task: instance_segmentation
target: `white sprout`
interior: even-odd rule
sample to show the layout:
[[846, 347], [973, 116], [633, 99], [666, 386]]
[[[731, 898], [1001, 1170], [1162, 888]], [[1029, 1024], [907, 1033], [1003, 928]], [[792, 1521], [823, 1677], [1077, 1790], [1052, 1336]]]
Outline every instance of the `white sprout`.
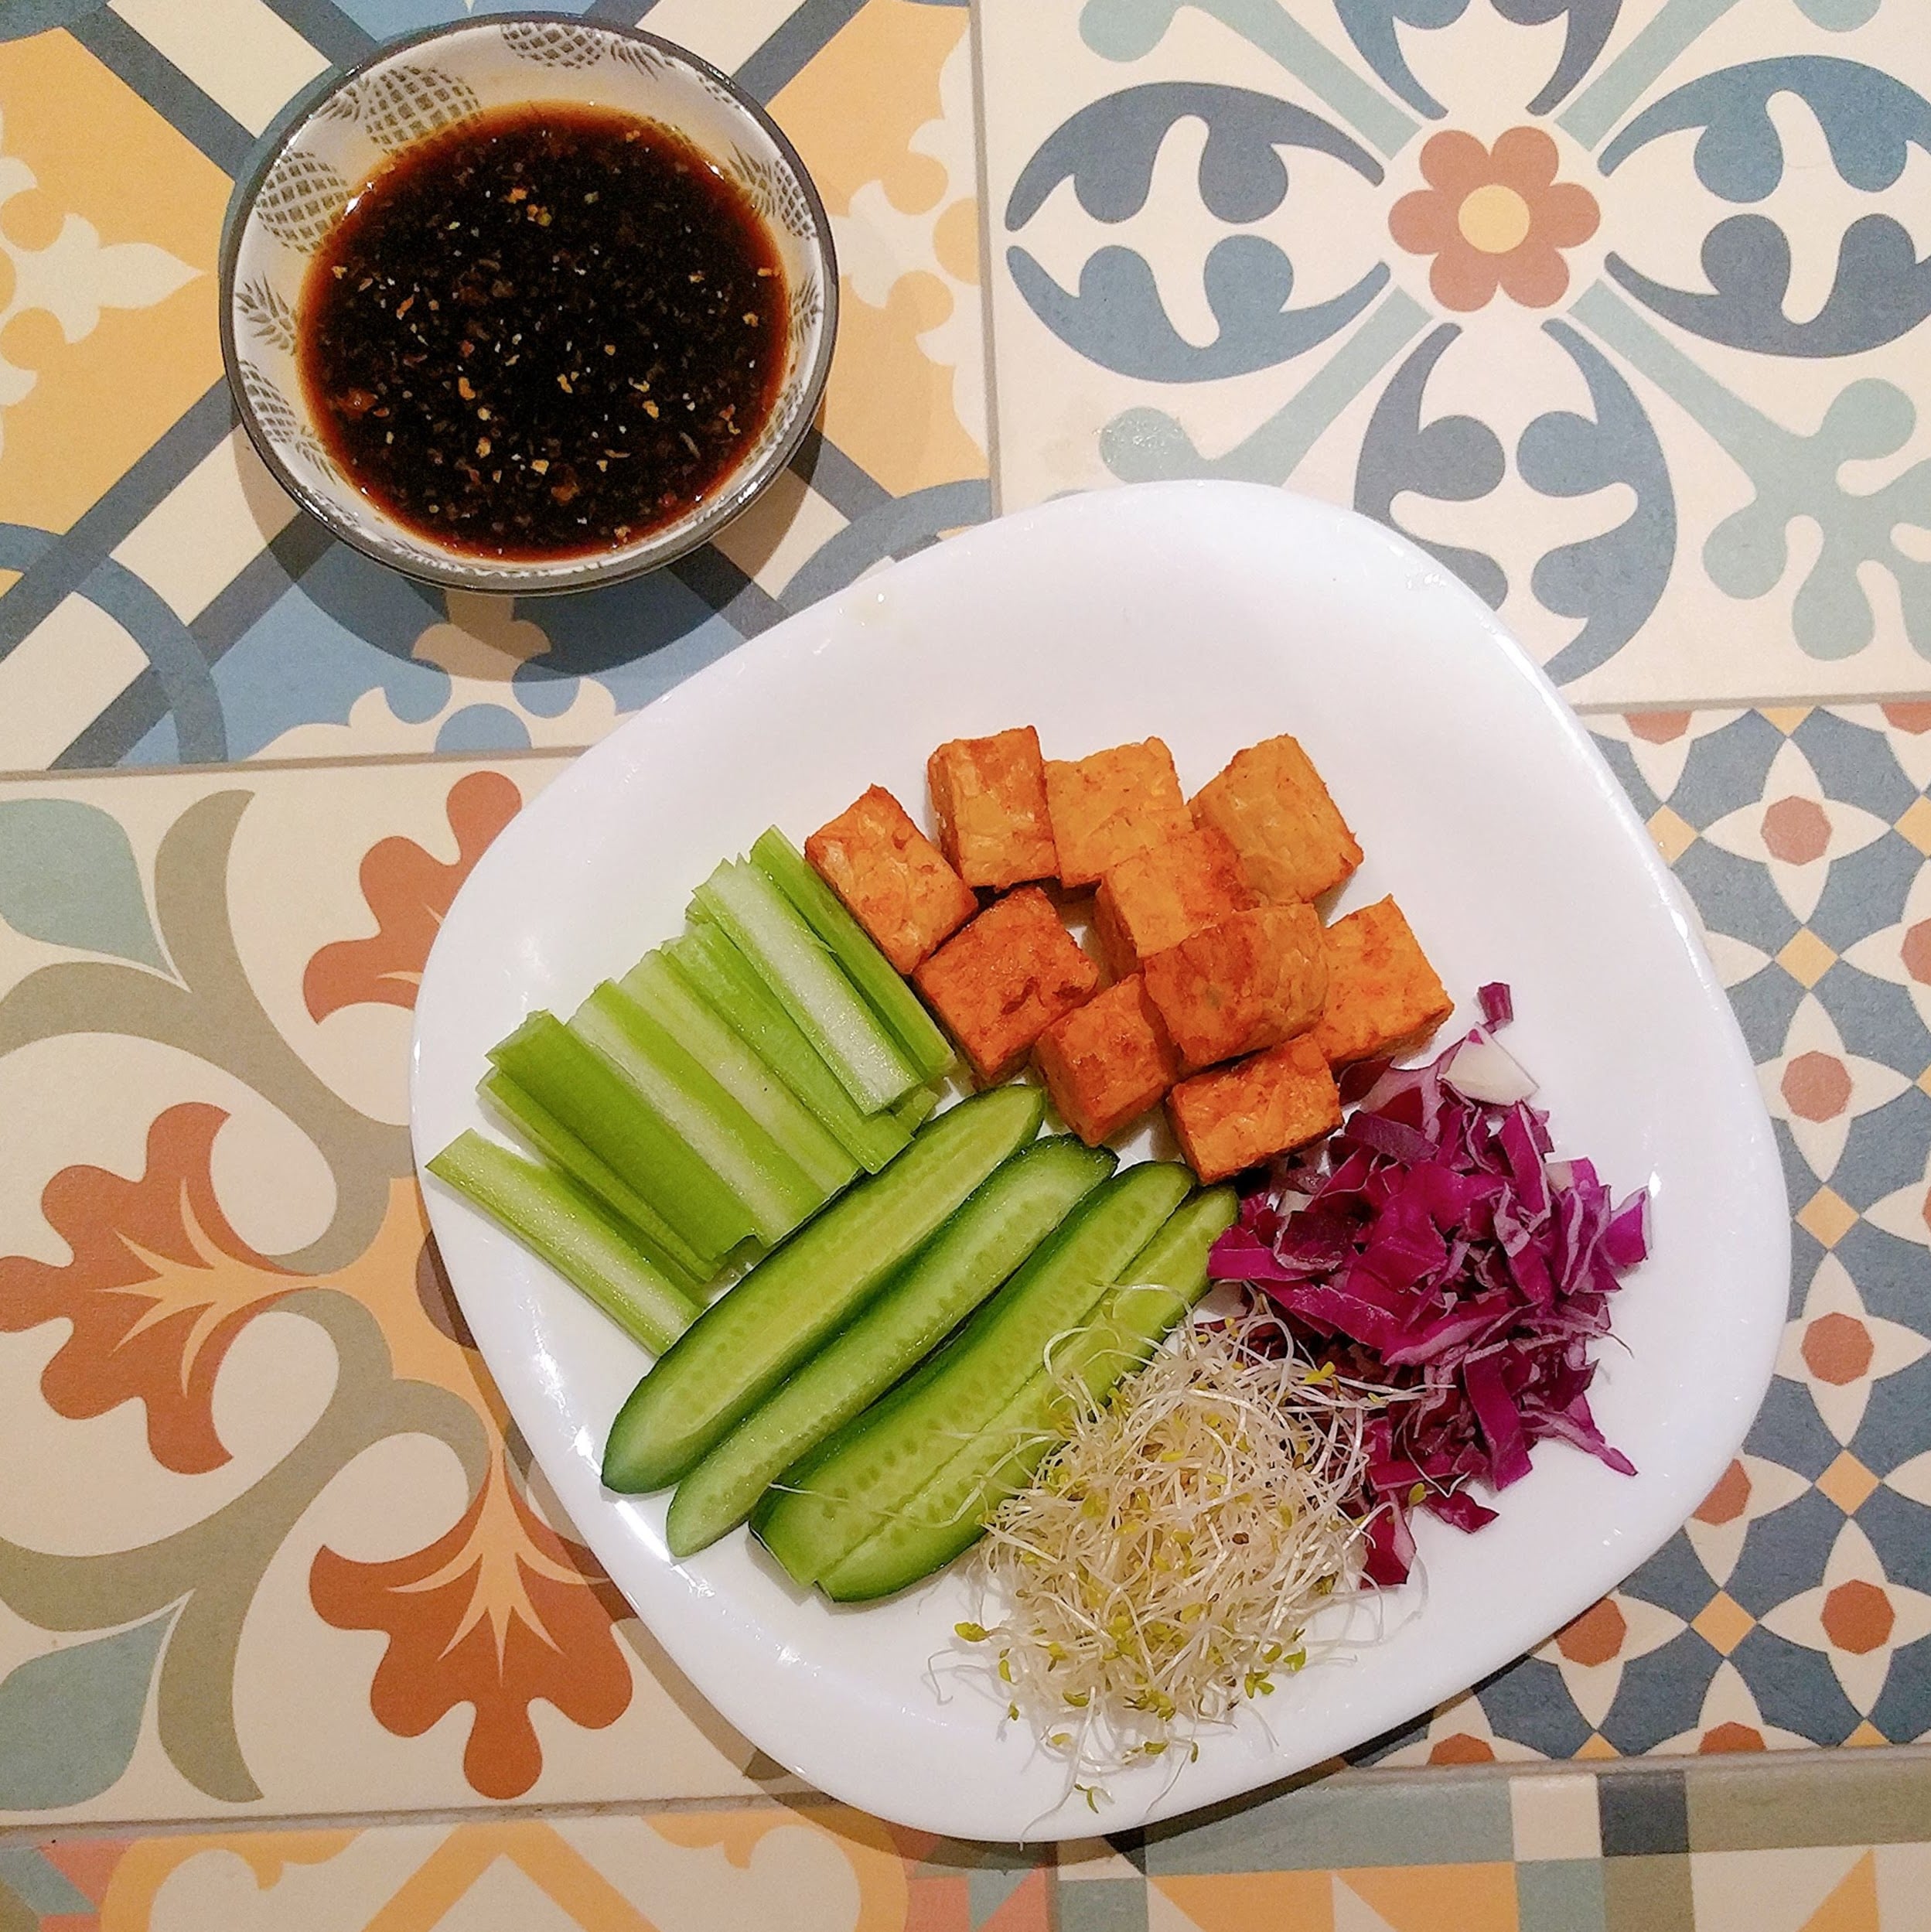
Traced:
[[1103, 1407], [1083, 1405], [1066, 1440], [1029, 1489], [1011, 1497], [993, 1517], [978, 1561], [984, 1592], [1005, 1612], [997, 1623], [958, 1625], [960, 1637], [989, 1646], [1011, 1717], [1029, 1719], [1046, 1748], [1066, 1760], [1074, 1780], [1100, 1777], [1179, 1747], [1197, 1756], [1199, 1729], [1229, 1721], [1238, 1703], [1271, 1694], [1277, 1675], [1304, 1666], [1309, 1620], [1360, 1589], [1368, 1525], [1346, 1512], [1364, 1486], [1363, 1427], [1374, 1400], [1296, 1353], [1277, 1316], [1260, 1309], [1232, 1323], [1190, 1324]]

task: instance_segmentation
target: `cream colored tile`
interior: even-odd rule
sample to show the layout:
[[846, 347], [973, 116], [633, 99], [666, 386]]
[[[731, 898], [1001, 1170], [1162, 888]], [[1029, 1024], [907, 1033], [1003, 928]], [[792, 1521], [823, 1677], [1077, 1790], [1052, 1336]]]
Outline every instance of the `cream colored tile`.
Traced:
[[645, 24], [650, 31], [684, 46], [728, 73], [742, 63], [795, 10], [798, 0], [732, 0], [731, 5], [719, 5], [719, 0], [658, 0]]
[[854, 1927], [896, 1928], [906, 1923], [908, 1902], [905, 1867], [882, 1825], [857, 1814], [773, 1809], [755, 1812], [726, 1809], [657, 1814], [650, 1819], [589, 1818], [558, 1821], [554, 1828], [559, 1844], [579, 1856], [657, 1932], [720, 1932], [725, 1927], [802, 1932], [845, 1932]]
[[1516, 1777], [1510, 1784], [1514, 1854], [1519, 1862], [1597, 1857], [1602, 1855], [1596, 1781], [1593, 1777], [1572, 1773], [1558, 1775]]
[[[281, 1841], [295, 1855], [260, 1870], [247, 1859], [251, 1842], [241, 1833], [200, 1842], [160, 1880], [145, 1922], [147, 1932], [361, 1932], [452, 1835], [445, 1826], [390, 1826], [343, 1835], [348, 1841], [330, 1856], [328, 1836], [318, 1833]], [[123, 1893], [135, 1890], [135, 1884], [122, 1880]]]
[[1881, 1845], [1875, 1852], [1875, 1880], [1881, 1932], [1920, 1932], [1931, 1917], [1931, 1842]]
[[1798, 1932], [1869, 1852], [1862, 1846], [1845, 1845], [1694, 1853], [1690, 1860], [1696, 1924], [1701, 1932]]
[[500, 1858], [486, 1867], [436, 1922], [436, 1932], [500, 1932], [512, 1926], [519, 1932], [583, 1932], [582, 1921], [540, 1888], [537, 1880], [520, 1868]]
[[717, 538], [714, 545], [769, 595], [778, 596], [798, 569], [824, 543], [848, 526], [846, 518], [794, 473], [787, 471], [749, 508]]
[[192, 622], [296, 514], [295, 505], [268, 473], [244, 432], [237, 427], [197, 465], [118, 547], [113, 555], [150, 585], [184, 622]]
[[326, 59], [260, 0], [113, 0], [113, 10], [250, 131], [259, 134], [294, 94], [328, 67]]
[[84, 597], [70, 593], [0, 662], [0, 771], [40, 770], [53, 762], [146, 668], [148, 660], [140, 645], [119, 623]]
[[[179, 918], [179, 899], [152, 889], [157, 852], [191, 811], [235, 814], [224, 884], [247, 992], [220, 1016], [244, 1034], [265, 1022], [343, 1102], [391, 1128], [404, 1118], [411, 1013], [374, 997], [410, 960], [388, 951], [309, 979], [323, 949], [366, 942], [379, 927], [364, 869], [393, 940], [452, 887], [453, 863], [564, 766], [563, 759], [528, 757], [360, 766], [30, 777], [0, 787], [0, 797], [59, 800], [119, 826], [147, 917], [166, 930]], [[384, 1437], [332, 1473], [292, 1528], [275, 1523], [264, 1574], [251, 1593], [231, 1688], [239, 1752], [271, 1815], [476, 1805], [470, 1705], [461, 1702], [417, 1736], [387, 1728], [370, 1703], [370, 1677], [389, 1642], [384, 1633], [326, 1622], [312, 1587], [319, 1552], [365, 1565], [409, 1556], [438, 1541], [463, 1516], [472, 1490], [449, 1445], [419, 1432]], [[56, 1413], [41, 1392], [47, 1361], [68, 1337], [60, 1322], [0, 1338], [0, 1466], [35, 1468], [42, 1480], [0, 1495], [0, 1537], [56, 1556], [144, 1548], [240, 1503], [310, 1434], [342, 1391], [343, 1359], [314, 1308], [260, 1306], [293, 1282], [225, 1250], [209, 1287], [244, 1316], [210, 1384], [213, 1437], [228, 1459], [199, 1470], [155, 1462], [143, 1405], [124, 1400], [89, 1418]], [[87, 1165], [131, 1179], [149, 1170], [152, 1123], [188, 1101], [223, 1113], [209, 1154], [215, 1201], [242, 1241], [265, 1256], [302, 1250], [324, 1232], [336, 1210], [337, 1180], [306, 1121], [186, 1045], [90, 1029], [23, 1046], [1, 1060], [0, 1250], [63, 1265], [70, 1252], [43, 1204], [49, 1182], [62, 1170]], [[527, 1709], [542, 1765], [527, 1797], [551, 1803], [754, 1797], [751, 1746], [722, 1722], [633, 1621], [609, 1635], [570, 1626], [587, 1667], [628, 1676], [628, 1707], [600, 1730], [575, 1721], [539, 1695]], [[401, 1147], [389, 1145], [385, 1215], [362, 1251], [318, 1271], [319, 1289], [380, 1325], [382, 1343], [357, 1374], [426, 1381], [480, 1410], [479, 1369], [438, 1326], [420, 1289], [423, 1233]], [[125, 1820], [203, 1816], [210, 1802], [169, 1756], [151, 1712], [125, 1772], [100, 1797], [61, 1814]], [[226, 1886], [227, 1856], [196, 1862], [192, 1908], [156, 1924], [337, 1925], [306, 1905], [258, 1918], [204, 1908], [201, 1883]], [[0, 923], [0, 990], [76, 955]], [[0, 1609], [0, 1673], [68, 1641]], [[210, 1708], [226, 1708], [230, 1689], [217, 1667], [194, 1691]], [[539, 1478], [534, 1507], [570, 1534]]]

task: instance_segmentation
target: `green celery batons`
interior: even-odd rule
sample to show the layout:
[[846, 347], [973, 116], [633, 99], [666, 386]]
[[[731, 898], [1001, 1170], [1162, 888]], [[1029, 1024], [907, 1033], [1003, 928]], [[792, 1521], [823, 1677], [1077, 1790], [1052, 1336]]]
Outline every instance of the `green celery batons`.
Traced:
[[707, 1069], [658, 1022], [609, 981], [595, 988], [571, 1019], [570, 1029], [605, 1057], [677, 1132], [746, 1207], [756, 1240], [773, 1245], [821, 1206], [827, 1194]]
[[839, 964], [886, 1027], [923, 1081], [934, 1080], [952, 1064], [953, 1053], [943, 1035], [898, 971], [800, 852], [775, 826], [762, 835], [752, 847], [751, 861], [786, 897]]
[[875, 1114], [901, 1100], [921, 1083], [919, 1073], [831, 952], [783, 892], [756, 866], [739, 861], [720, 865], [694, 896], [697, 910], [724, 929], [824, 1060], [862, 1114]]
[[825, 1199], [850, 1183], [860, 1164], [760, 1056], [685, 985], [661, 951], [647, 955], [619, 982], [619, 990], [677, 1041], [800, 1167]]
[[[793, 1094], [868, 1172], [876, 1173], [904, 1148], [912, 1128], [900, 1121], [896, 1109], [868, 1115], [861, 1111], [810, 1039], [720, 926], [701, 920], [661, 950], [677, 976], [771, 1067]], [[924, 1090], [916, 1090], [908, 1100], [916, 1100]]]
[[541, 1166], [467, 1130], [428, 1163], [428, 1169], [498, 1220], [645, 1347], [661, 1355], [697, 1317], [699, 1306], [657, 1268], [621, 1223], [567, 1176]]
[[617, 1173], [627, 1185], [651, 1204], [708, 1267], [754, 1234], [753, 1220], [744, 1203], [656, 1108], [602, 1055], [548, 1012], [537, 1012], [491, 1051], [490, 1058], [508, 1078]]
[[686, 1292], [694, 1294], [712, 1275], [712, 1266], [681, 1237], [651, 1203], [629, 1185], [616, 1171], [498, 1068], [493, 1068], [479, 1084], [479, 1091], [491, 1106], [539, 1152], [599, 1199], [633, 1230], [640, 1246], [667, 1276]]

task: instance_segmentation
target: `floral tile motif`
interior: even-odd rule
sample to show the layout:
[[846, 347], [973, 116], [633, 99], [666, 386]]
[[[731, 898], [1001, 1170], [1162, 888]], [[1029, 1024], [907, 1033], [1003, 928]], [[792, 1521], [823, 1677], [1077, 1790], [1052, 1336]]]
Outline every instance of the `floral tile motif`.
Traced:
[[[8, 524], [0, 565], [23, 570], [40, 541], [64, 534], [219, 375], [214, 256], [229, 182], [153, 107], [68, 35], [49, 33], [0, 45], [0, 524]], [[104, 148], [97, 131], [111, 126], [115, 139]]]
[[[530, 754], [487, 762], [21, 782], [0, 789], [0, 1110], [30, 1154], [0, 1173], [0, 1450], [48, 1475], [0, 1503], [0, 1812], [119, 1818], [568, 1797], [741, 1790], [751, 1753], [677, 1683], [558, 1516], [463, 1333], [426, 1240], [402, 1128], [409, 1007], [438, 917], [490, 839], [561, 761]], [[1357, 1757], [1389, 1766], [1742, 1751], [1931, 1738], [1931, 1319], [1923, 1293], [1931, 1231], [1931, 1045], [1920, 936], [1931, 879], [1930, 715], [1897, 706], [1602, 719], [1598, 742], [1665, 845], [1707, 927], [1778, 1121], [1796, 1225], [1789, 1323], [1772, 1391], [1741, 1455], [1682, 1533], [1619, 1590], [1511, 1668]]]
[[444, 763], [0, 787], [0, 1108], [10, 1132], [0, 1194], [0, 1449], [37, 1476], [0, 1500], [0, 1814], [137, 1818], [742, 1792], [752, 1754], [681, 1683], [561, 1516], [473, 1348], [430, 1242], [406, 1139], [407, 1050], [416, 983], [442, 914], [486, 845], [561, 762], [528, 758], [489, 766]]
[[1909, 1743], [1931, 1736], [1930, 1456], [1922, 1441], [1931, 1386], [1931, 1321], [1924, 1251], [1931, 1245], [1931, 1031], [1920, 999], [1931, 965], [1915, 936], [1931, 894], [1931, 838], [1925, 831], [1931, 715], [1914, 705], [1738, 712], [1643, 713], [1592, 720], [1599, 742], [1689, 889], [1751, 1047], [1779, 1135], [1795, 1225], [1790, 1317], [1772, 1388], [1742, 1454], [1681, 1533], [1642, 1570], [1535, 1653], [1411, 1729], [1360, 1753], [1361, 1762], [1397, 1764], [1763, 1750], [1818, 1743]]
[[[227, 179], [169, 124], [238, 163], [262, 115], [242, 106], [270, 74], [286, 73], [288, 92], [387, 35], [464, 15], [459, 0], [371, 0], [345, 10], [298, 0], [234, 0], [244, 39], [187, 31], [166, 6], [129, 5], [108, 36], [50, 31], [0, 46], [0, 155], [14, 152], [6, 63], [43, 78], [39, 97], [65, 98], [67, 67], [85, 70], [80, 100], [122, 85], [90, 49], [118, 60], [135, 82], [183, 62], [188, 87], [94, 116], [144, 162], [144, 142], [174, 141], [196, 172], [174, 199], [197, 210], [206, 245], [169, 273], [201, 277], [153, 312], [176, 333], [139, 358], [117, 352], [86, 384], [71, 378], [56, 458], [28, 436], [32, 416], [0, 364], [0, 411], [24, 425], [0, 440], [0, 498], [19, 496], [0, 541], [0, 771], [584, 746], [658, 693], [797, 608], [989, 514], [971, 64], [963, 6], [879, 0], [855, 7], [749, 0], [727, 9], [660, 0], [651, 25], [733, 68], [792, 135], [824, 191], [843, 266], [841, 339], [820, 424], [783, 480], [708, 549], [647, 580], [560, 600], [508, 600], [429, 592], [332, 542], [290, 505], [230, 425], [216, 343], [210, 265]], [[10, 221], [33, 249], [57, 180], [15, 197], [0, 220], [0, 249], [29, 281], [0, 307], [9, 341], [34, 341], [39, 301], [77, 339], [87, 306], [162, 301], [162, 252], [87, 254], [70, 238], [53, 259], [12, 249]], [[74, 509], [49, 497], [97, 469], [107, 504], [76, 538], [63, 537]], [[224, 95], [245, 118], [225, 147], [202, 124]], [[150, 382], [122, 403], [111, 387], [151, 363], [186, 390]], [[43, 114], [21, 125], [43, 149], [63, 154]], [[116, 188], [123, 225], [142, 210], [138, 193]], [[890, 114], [852, 114], [854, 97], [890, 101]], [[83, 346], [46, 364], [52, 377], [92, 351]], [[160, 448], [128, 467], [169, 423]], [[133, 326], [111, 314], [101, 336]]]
[[1919, 419], [1927, 401], [1922, 173], [1931, 156], [1931, 56], [1908, 4], [1798, 0], [1771, 15], [1725, 0], [1346, 1], [1313, 10], [1278, 0], [1091, 0], [1044, 12], [1025, 0], [988, 0], [982, 11], [999, 492], [1008, 508], [1066, 490], [1157, 476], [1223, 476], [1293, 486], [1349, 503], [1412, 536], [1495, 607], [1578, 704], [1700, 705], [1922, 690], [1931, 652], [1931, 587], [1917, 531], [1931, 520], [1931, 474]]

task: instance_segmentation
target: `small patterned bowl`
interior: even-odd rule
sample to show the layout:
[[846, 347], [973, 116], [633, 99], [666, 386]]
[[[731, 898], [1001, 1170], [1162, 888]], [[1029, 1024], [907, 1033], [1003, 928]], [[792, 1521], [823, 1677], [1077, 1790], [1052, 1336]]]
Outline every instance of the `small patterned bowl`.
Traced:
[[[416, 579], [448, 587], [526, 594], [567, 590], [616, 581], [660, 567], [710, 539], [781, 473], [808, 429], [828, 374], [836, 326], [837, 275], [830, 224], [818, 194], [790, 143], [756, 102], [689, 52], [643, 32], [532, 13], [496, 15], [433, 30], [388, 46], [305, 102], [232, 200], [222, 251], [221, 329], [225, 366], [242, 421], [268, 466], [295, 500], [345, 542]], [[546, 101], [600, 104], [651, 119], [684, 136], [742, 187], [769, 229], [786, 280], [790, 312], [785, 370], [771, 416], [717, 493], [676, 521], [622, 548], [551, 561], [505, 562], [448, 549], [400, 524], [346, 478], [331, 460], [309, 408], [295, 360], [302, 284], [312, 258], [361, 182], [412, 142], [479, 111]]]

